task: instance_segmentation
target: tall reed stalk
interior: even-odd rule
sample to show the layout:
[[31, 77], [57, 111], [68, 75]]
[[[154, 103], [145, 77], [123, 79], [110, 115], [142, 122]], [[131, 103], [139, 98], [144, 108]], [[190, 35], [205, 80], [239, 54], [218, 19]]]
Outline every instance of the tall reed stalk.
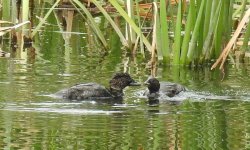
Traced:
[[246, 51], [249, 46], [248, 43], [249, 45], [250, 37], [250, 23], [248, 23], [246, 31], [244, 38], [243, 43], [241, 50]]
[[[223, 44], [222, 46], [223, 40], [223, 35], [224, 31], [223, 29], [228, 27], [224, 27], [225, 23], [224, 21], [225, 13], [224, 15], [225, 11], [223, 10], [227, 9], [224, 7], [226, 6], [226, 2], [230, 2], [228, 1], [220, 1], [219, 6], [220, 7], [221, 7], [219, 11], [220, 11], [217, 17], [218, 17], [218, 19], [216, 25], [214, 37], [214, 55], [216, 58], [220, 55], [221, 51]], [[206, 59], [208, 60], [213, 57], [211, 56], [205, 56], [207, 57]]]
[[118, 4], [116, 0], [109, 0], [109, 1], [112, 5], [112, 6], [116, 8], [116, 9], [123, 18], [129, 23], [132, 28], [137, 34], [137, 35], [141, 35], [142, 37], [142, 39], [141, 39], [145, 45], [148, 50], [151, 51], [152, 51], [152, 48], [147, 38], [143, 35], [141, 30], [135, 23], [128, 15], [120, 5]]
[[11, 20], [14, 24], [15, 23], [17, 18], [18, 18], [17, 13], [17, 8], [16, 10], [17, 7], [16, 0], [11, 0]]
[[192, 62], [193, 60], [194, 54], [197, 44], [197, 42], [199, 34], [199, 30], [202, 19], [204, 7], [205, 5], [205, 0], [202, 0], [199, 10], [198, 14], [197, 19], [195, 22], [195, 24], [191, 39], [191, 42], [190, 40], [187, 56], [187, 60], [188, 64]]
[[[116, 32], [120, 39], [122, 44], [130, 48], [134, 48], [133, 53], [135, 55], [138, 41], [140, 40], [141, 53], [143, 54], [145, 47], [152, 55], [152, 57], [156, 58], [156, 51], [159, 58], [163, 58], [163, 64], [186, 65], [184, 66], [196, 63], [203, 63], [212, 59], [218, 57], [226, 43], [231, 39], [233, 19], [243, 18], [242, 17], [249, 1], [247, 0], [238, 1], [234, 0], [178, 0], [177, 10], [170, 4], [170, 0], [168, 0], [168, 7], [165, 0], [153, 1], [154, 10], [152, 14], [149, 10], [149, 16], [153, 16], [151, 20], [147, 18], [147, 25], [153, 28], [146, 37], [141, 27], [144, 26], [144, 20], [140, 18], [140, 13], [142, 9], [146, 9], [151, 10], [151, 6], [141, 5], [144, 1], [139, 1], [129, 0], [123, 1], [111, 0], [107, 1], [116, 9], [116, 14], [122, 16], [126, 22], [127, 26], [127, 32], [125, 33], [121, 31], [121, 30], [113, 20], [109, 11], [107, 11], [100, 1], [92, 0], [91, 3], [95, 5], [108, 21]], [[96, 23], [95, 19], [91, 13], [90, 8], [88, 8], [79, 0], [69, 0], [81, 16], [83, 17], [93, 30], [93, 31], [99, 38], [104, 47], [107, 48], [108, 44], [104, 36], [103, 32]], [[15, 22], [17, 17], [17, 12], [12, 8], [15, 8], [15, 0], [6, 1], [6, 0], [2, 2], [2, 20]], [[48, 11], [46, 15], [40, 21], [33, 31], [31, 35], [33, 37], [43, 25], [45, 21], [62, 0], [57, 0]], [[20, 22], [25, 22], [29, 20], [29, 4], [29, 0], [22, 0], [21, 18]], [[242, 50], [246, 50], [248, 46], [250, 30], [249, 24], [245, 32]], [[241, 6], [236, 10], [234, 8], [235, 2], [240, 2]], [[173, 31], [173, 42], [170, 40], [169, 31]], [[28, 37], [27, 27], [23, 27], [24, 34]], [[73, 19], [75, 15], [71, 14], [71, 22]], [[5, 30], [12, 30], [12, 27]], [[185, 6], [187, 2], [189, 5]]]
[[1, 1], [2, 3], [2, 20], [7, 21], [12, 21], [11, 18], [11, 13], [10, 15], [11, 9], [11, 1], [9, 0], [5, 0]]
[[182, 36], [181, 38], [182, 17], [182, 0], [180, 0], [178, 4], [178, 9], [177, 14], [176, 25], [174, 39], [174, 46], [173, 53], [174, 57], [173, 60], [173, 64], [180, 64], [180, 52], [181, 44], [181, 40]]
[[[29, 19], [29, 0], [23, 0], [22, 3], [22, 22], [28, 21]], [[29, 37], [29, 33], [30, 34], [28, 30], [27, 32], [28, 26], [29, 25], [25, 25], [22, 27], [23, 33], [22, 31], [23, 35], [26, 35], [24, 36]]]
[[169, 34], [168, 30], [167, 15], [166, 0], [160, 0], [160, 25], [159, 23], [160, 28], [161, 50], [163, 56], [163, 60], [164, 64], [166, 64], [170, 62], [170, 56], [169, 39], [168, 34]]
[[[144, 23], [143, 21], [141, 24], [140, 13], [139, 2], [137, 1], [134, 3], [136, 4], [136, 8], [135, 11], [137, 15], [138, 20], [138, 24], [141, 29]], [[137, 43], [139, 41], [140, 43], [140, 51], [143, 56], [144, 58], [145, 56], [145, 52], [144, 54], [145, 49], [144, 48], [143, 41], [138, 39], [142, 39], [143, 38], [142, 35], [144, 33], [141, 32], [137, 37]], [[134, 55], [137, 48], [137, 44], [136, 42], [133, 50]]]
[[112, 19], [111, 17], [104, 9], [99, 3], [98, 1], [94, 0], [92, 0], [92, 1], [102, 13], [112, 26], [120, 38], [122, 43], [123, 43], [124, 46], [129, 47], [129, 43], [127, 41], [119, 28]]
[[[220, 25], [219, 24], [218, 22], [219, 18], [219, 15], [221, 11], [221, 1], [220, 1], [218, 6], [216, 5], [212, 5], [215, 7], [217, 7], [215, 12], [212, 16], [211, 14], [210, 21], [209, 30], [208, 30], [206, 38], [205, 36], [205, 40], [202, 50], [202, 58], [203, 58], [202, 60], [211, 53], [211, 49], [213, 48], [210, 47], [214, 36], [213, 37], [214, 33], [214, 30], [215, 32], [216, 26]], [[218, 36], [215, 36], [215, 40], [216, 38]], [[213, 9], [215, 9], [214, 7]], [[216, 33], [215, 35], [217, 35]]]
[[[126, 37], [129, 42], [130, 47], [131, 49], [133, 44], [134, 45], [136, 41], [136, 36], [134, 31], [132, 27], [129, 23], [126, 23]], [[132, 0], [126, 0], [126, 3], [127, 13], [131, 20], [133, 20], [135, 23], [134, 8], [134, 1]]]
[[85, 6], [78, 0], [69, 0], [72, 1], [82, 9], [86, 16], [87, 16], [88, 20], [87, 20], [90, 25], [95, 33], [99, 38], [105, 48], [107, 48], [108, 47], [107, 42], [104, 37], [103, 34], [95, 22], [94, 19], [91, 14]]
[[203, 29], [204, 27], [203, 34], [203, 39], [206, 39], [208, 32], [211, 19], [209, 18], [211, 18], [212, 6], [213, 1], [211, 0], [207, 0], [206, 3], [205, 13], [204, 17], [205, 15], [204, 20], [204, 25]]
[[191, 31], [193, 30], [193, 24], [195, 23], [192, 18], [195, 18], [195, 1], [193, 0], [191, 0], [190, 3], [187, 19], [186, 25], [185, 28], [185, 34], [183, 40], [181, 49], [180, 64], [185, 65], [186, 65], [187, 52], [188, 52], [189, 43], [191, 35]]
[[41, 30], [40, 29], [45, 22], [46, 20], [54, 9], [59, 3], [61, 0], [57, 0], [54, 4], [49, 10], [46, 14], [43, 19], [41, 19], [39, 23], [36, 27], [31, 34], [31, 38], [32, 37], [39, 31], [37, 30]]

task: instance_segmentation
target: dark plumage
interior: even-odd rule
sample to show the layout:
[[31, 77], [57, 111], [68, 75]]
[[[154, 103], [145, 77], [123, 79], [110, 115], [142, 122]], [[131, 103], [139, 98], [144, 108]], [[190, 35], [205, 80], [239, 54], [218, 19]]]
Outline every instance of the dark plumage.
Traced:
[[116, 73], [110, 81], [110, 86], [109, 88], [105, 88], [105, 87], [99, 84], [95, 83], [86, 83], [78, 84], [67, 89], [62, 90], [56, 93], [55, 95], [61, 97], [65, 99], [74, 100], [87, 100], [92, 99], [90, 100], [105, 99], [117, 99], [122, 98], [123, 94], [123, 89], [127, 86], [135, 85], [139, 85], [132, 79], [128, 73]]
[[145, 94], [150, 98], [158, 98], [160, 95], [161, 94], [165, 95], [169, 97], [173, 97], [181, 92], [187, 90], [181, 85], [176, 83], [166, 82], [160, 82], [155, 78], [150, 78], [145, 82], [148, 86], [148, 92]]

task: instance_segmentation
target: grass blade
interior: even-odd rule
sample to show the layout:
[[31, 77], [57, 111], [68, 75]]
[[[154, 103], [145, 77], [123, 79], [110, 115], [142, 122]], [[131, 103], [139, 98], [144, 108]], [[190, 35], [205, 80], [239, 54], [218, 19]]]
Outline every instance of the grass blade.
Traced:
[[160, 0], [160, 23], [161, 37], [160, 35], [161, 39], [161, 49], [163, 57], [163, 61], [164, 63], [168, 63], [170, 60], [170, 53], [169, 42], [168, 31], [167, 16], [166, 1], [164, 0]]
[[199, 31], [199, 25], [200, 27], [203, 12], [205, 3], [205, 0], [202, 0], [202, 1], [198, 14], [194, 29], [191, 39], [188, 50], [187, 59], [188, 57], [188, 63], [192, 61], [193, 61], [193, 57], [195, 48], [197, 44], [197, 42]]
[[89, 22], [90, 22], [90, 26], [92, 27], [94, 31], [97, 35], [106, 49], [108, 47], [108, 45], [101, 31], [95, 22], [95, 21], [91, 14], [83, 4], [78, 0], [71, 0], [75, 3], [83, 10], [87, 17]]
[[187, 23], [185, 29], [185, 34], [184, 36], [181, 51], [182, 49], [181, 53], [180, 64], [184, 65], [185, 63], [186, 65], [186, 60], [187, 56], [188, 48], [191, 35], [191, 32], [193, 28], [192, 23], [193, 25], [193, 20], [192, 18], [195, 12], [195, 4], [194, 0], [191, 0], [190, 3], [189, 10], [187, 18]]
[[140, 29], [130, 17], [129, 19], [129, 17], [125, 11], [123, 9], [117, 2], [116, 0], [109, 0], [109, 1], [113, 6], [114, 7], [115, 7], [122, 17], [130, 24], [133, 29], [137, 34], [142, 36], [142, 40], [145, 45], [149, 51], [152, 51], [152, 48], [149, 42], [143, 34]]
[[100, 4], [96, 0], [92, 0], [92, 1], [102, 13], [105, 17], [110, 23], [120, 38], [120, 39], [124, 46], [128, 47], [129, 46], [127, 41], [117, 25], [115, 23], [110, 16]]
[[209, 49], [209, 46], [211, 42], [213, 35], [213, 34], [215, 30], [218, 25], [219, 18], [221, 10], [222, 2], [220, 1], [216, 11], [214, 15], [210, 18], [213, 19], [209, 22], [211, 22], [210, 25], [208, 33], [202, 49], [202, 59], [203, 57], [202, 61], [207, 54]]
[[224, 49], [220, 56], [213, 65], [212, 64], [211, 70], [214, 69], [221, 61], [220, 69], [222, 69], [228, 55], [233, 45], [237, 39], [241, 31], [245, 24], [248, 20], [248, 17], [250, 17], [250, 7], [246, 12], [244, 16], [238, 26], [232, 37]]
[[246, 32], [244, 37], [243, 44], [241, 48], [242, 51], [246, 51], [248, 46], [248, 44], [250, 37], [250, 23], [248, 23]]
[[182, 1], [180, 0], [178, 4], [177, 20], [176, 21], [175, 35], [174, 40], [174, 48], [173, 53], [174, 57], [173, 60], [173, 64], [180, 64], [180, 55], [181, 39], [182, 38], [181, 35], [182, 17]]
[[42, 20], [40, 20], [39, 24], [38, 24], [31, 34], [31, 39], [33, 37], [42, 26], [45, 22], [46, 20], [54, 9], [58, 4], [60, 1], [61, 0], [57, 0], [52, 7], [51, 7]]

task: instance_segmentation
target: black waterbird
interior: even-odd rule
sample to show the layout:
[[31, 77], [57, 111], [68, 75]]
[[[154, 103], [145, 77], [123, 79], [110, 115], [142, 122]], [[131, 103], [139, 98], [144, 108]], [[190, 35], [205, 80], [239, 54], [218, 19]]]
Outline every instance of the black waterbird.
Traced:
[[128, 73], [116, 73], [113, 77], [109, 82], [109, 88], [107, 88], [99, 84], [95, 83], [85, 83], [77, 84], [69, 88], [65, 89], [62, 90], [54, 94], [58, 97], [58, 96], [61, 97], [65, 99], [81, 101], [84, 100], [105, 100], [109, 99], [112, 100], [121, 99], [123, 95], [123, 89], [128, 86], [135, 86], [140, 85], [140, 84], [134, 81]]
[[179, 84], [170, 82], [159, 82], [156, 78], [152, 77], [150, 77], [146, 82], [145, 80], [145, 84], [148, 85], [148, 91], [145, 92], [145, 96], [146, 94], [149, 99], [155, 99], [159, 97], [161, 95], [165, 95], [169, 97], [173, 97], [181, 92], [186, 90], [187, 89], [183, 86]]

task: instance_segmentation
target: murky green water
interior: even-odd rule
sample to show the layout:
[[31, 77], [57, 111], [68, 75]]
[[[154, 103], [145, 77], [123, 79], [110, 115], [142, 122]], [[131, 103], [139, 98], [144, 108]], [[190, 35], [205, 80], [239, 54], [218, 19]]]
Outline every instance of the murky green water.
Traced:
[[[163, 149], [250, 149], [250, 134], [250, 80], [249, 76], [250, 70], [249, 63], [238, 66], [229, 65], [225, 70], [225, 76], [223, 81], [221, 71], [211, 71], [207, 68], [193, 69], [158, 66], [157, 75], [160, 81], [172, 81], [181, 83], [187, 87], [188, 91], [180, 94], [176, 97], [160, 100], [159, 106], [149, 106], [146, 98], [141, 95], [147, 87], [130, 87], [125, 89], [124, 104], [104, 103], [92, 101], [84, 102], [72, 102], [47, 96], [62, 89], [80, 82], [96, 82], [107, 85], [112, 75], [116, 72], [128, 71], [137, 81], [142, 82], [150, 75], [150, 70], [146, 69], [147, 61], [139, 56], [134, 60], [126, 51], [122, 50], [119, 39], [113, 31], [106, 28], [110, 47], [107, 54], [98, 43], [88, 26], [85, 26], [81, 19], [75, 19], [73, 23], [73, 30], [70, 38], [64, 38], [56, 25], [55, 21], [52, 16], [49, 20], [51, 24], [44, 32], [40, 32], [36, 37], [32, 48], [25, 49], [20, 57], [12, 58], [0, 58], [0, 148], [5, 149], [96, 149], [126, 150], [131, 149], [138, 150]], [[6, 38], [1, 46], [4, 50], [10, 51], [9, 42]]]

